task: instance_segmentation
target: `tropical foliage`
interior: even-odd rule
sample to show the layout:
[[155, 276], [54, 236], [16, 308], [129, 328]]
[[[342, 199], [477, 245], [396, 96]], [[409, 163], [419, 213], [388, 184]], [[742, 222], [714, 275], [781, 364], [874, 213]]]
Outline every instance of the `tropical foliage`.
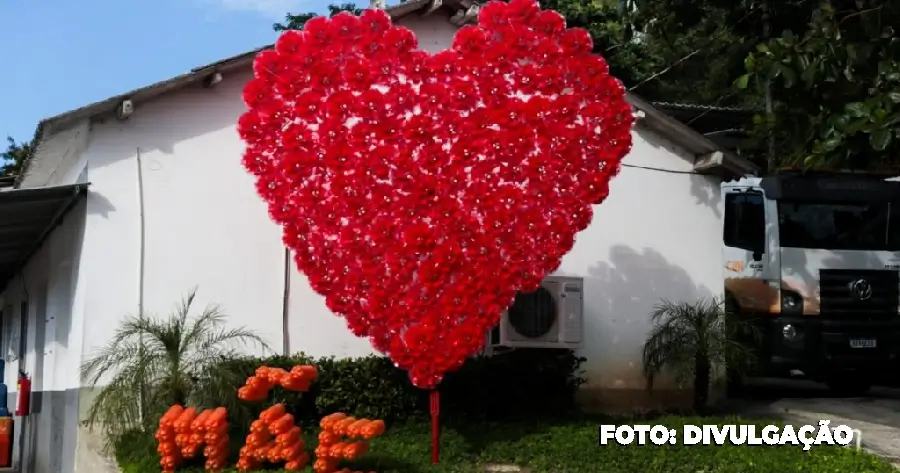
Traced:
[[855, 2], [824, 1], [796, 7], [805, 21], [786, 26], [778, 36], [760, 43], [744, 60], [748, 73], [737, 78], [737, 86], [747, 91], [754, 85], [758, 91], [771, 83], [774, 108], [770, 115], [759, 116], [754, 120], [757, 135], [774, 138], [783, 160], [796, 165], [868, 168], [894, 167], [900, 160], [900, 38], [895, 38], [895, 29], [900, 23], [900, 3], [884, 0], [860, 0]]
[[653, 389], [655, 377], [663, 373], [673, 374], [677, 384], [681, 386], [691, 383], [693, 390], [693, 407], [700, 410], [707, 404], [714, 368], [727, 366], [731, 371], [744, 372], [750, 368], [754, 360], [752, 349], [743, 342], [757, 337], [753, 327], [747, 322], [739, 319], [726, 309], [723, 301], [717, 298], [702, 298], [694, 303], [661, 301], [649, 315], [654, 325], [645, 343], [643, 351], [643, 368], [648, 381], [648, 388]]
[[[145, 314], [129, 316], [123, 319], [110, 341], [82, 364], [81, 377], [86, 386], [98, 389], [88, 412], [87, 425], [102, 427], [109, 441], [113, 442], [123, 434], [133, 430], [150, 431], [161, 415], [173, 404], [184, 405], [197, 399], [208, 399], [221, 395], [218, 381], [204, 376], [214, 367], [245, 352], [248, 346], [268, 351], [268, 346], [262, 338], [246, 328], [227, 328], [225, 315], [217, 305], [209, 305], [194, 316], [192, 310], [197, 291], [192, 289], [169, 316], [161, 318]], [[233, 397], [233, 388], [229, 387], [229, 395]]]

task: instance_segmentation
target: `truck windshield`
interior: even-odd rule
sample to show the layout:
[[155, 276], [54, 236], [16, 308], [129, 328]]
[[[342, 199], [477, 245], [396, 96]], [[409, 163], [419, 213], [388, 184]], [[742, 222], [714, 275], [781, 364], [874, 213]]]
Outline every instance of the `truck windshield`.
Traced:
[[900, 202], [854, 203], [816, 203], [781, 201], [778, 204], [780, 245], [784, 247], [843, 250], [895, 251], [900, 250]]

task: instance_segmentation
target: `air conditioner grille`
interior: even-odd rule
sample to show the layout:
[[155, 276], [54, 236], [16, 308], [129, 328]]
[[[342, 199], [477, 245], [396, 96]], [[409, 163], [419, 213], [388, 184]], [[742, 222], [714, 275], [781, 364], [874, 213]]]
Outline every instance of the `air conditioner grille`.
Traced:
[[513, 329], [522, 336], [530, 338], [536, 338], [546, 335], [555, 326], [557, 315], [557, 304], [552, 293], [543, 287], [531, 293], [518, 293], [512, 305], [508, 310], [508, 320]]

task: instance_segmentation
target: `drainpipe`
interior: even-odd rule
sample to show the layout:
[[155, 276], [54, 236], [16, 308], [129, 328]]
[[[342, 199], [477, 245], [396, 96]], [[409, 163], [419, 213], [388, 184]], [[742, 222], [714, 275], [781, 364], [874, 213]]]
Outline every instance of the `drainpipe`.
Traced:
[[[140, 149], [136, 148], [137, 181], [139, 214], [139, 239], [138, 286], [138, 317], [143, 319], [144, 315], [145, 277], [146, 232], [144, 183], [142, 169], [142, 161]], [[145, 386], [142, 381], [138, 395], [139, 402], [138, 409], [138, 418], [143, 426], [144, 414], [143, 410], [146, 398]], [[139, 357], [143, 357], [143, 333], [139, 334]]]
[[145, 267], [146, 253], [145, 205], [144, 190], [144, 183], [142, 169], [142, 161], [140, 149], [138, 148], [136, 153], [137, 167], [137, 180], [139, 213], [139, 255], [138, 288], [138, 316], [143, 318], [144, 312]]

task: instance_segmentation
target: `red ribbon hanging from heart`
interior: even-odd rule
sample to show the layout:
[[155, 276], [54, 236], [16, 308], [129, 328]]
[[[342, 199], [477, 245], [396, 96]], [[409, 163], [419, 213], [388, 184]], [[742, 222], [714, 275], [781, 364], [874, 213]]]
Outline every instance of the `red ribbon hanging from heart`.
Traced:
[[606, 199], [610, 182], [631, 146], [632, 112], [620, 82], [610, 75], [604, 58], [591, 53], [592, 43], [586, 30], [565, 28], [565, 20], [556, 12], [540, 9], [534, 0], [514, 0], [483, 5], [476, 25], [460, 28], [450, 49], [435, 54], [419, 51], [414, 32], [393, 24], [384, 11], [366, 10], [358, 17], [346, 13], [309, 20], [303, 31], [285, 31], [272, 50], [259, 53], [254, 65], [255, 78], [245, 87], [244, 98], [249, 109], [239, 120], [239, 133], [247, 145], [243, 165], [257, 177], [257, 190], [269, 205], [270, 216], [284, 228], [284, 243], [294, 252], [297, 265], [334, 313], [345, 317], [352, 333], [370, 338], [372, 345], [408, 372], [416, 387], [431, 388], [484, 346], [486, 333], [495, 325], [518, 291], [534, 291], [573, 246], [576, 234], [592, 222], [592, 206]]

